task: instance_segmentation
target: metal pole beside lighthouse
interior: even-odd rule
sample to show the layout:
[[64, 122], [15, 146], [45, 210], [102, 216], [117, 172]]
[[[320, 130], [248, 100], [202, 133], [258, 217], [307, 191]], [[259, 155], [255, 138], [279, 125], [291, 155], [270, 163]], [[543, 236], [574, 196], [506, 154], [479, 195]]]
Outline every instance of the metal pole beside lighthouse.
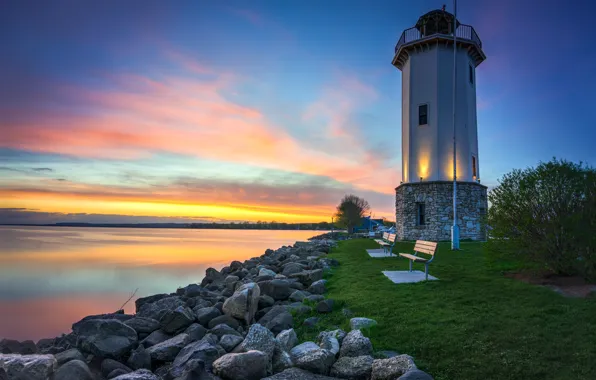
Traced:
[[453, 1], [454, 9], [453, 32], [453, 112], [453, 225], [451, 229], [451, 246], [452, 250], [459, 250], [459, 228], [457, 224], [457, 177], [456, 144], [456, 101], [457, 57], [457, 5], [456, 0]]

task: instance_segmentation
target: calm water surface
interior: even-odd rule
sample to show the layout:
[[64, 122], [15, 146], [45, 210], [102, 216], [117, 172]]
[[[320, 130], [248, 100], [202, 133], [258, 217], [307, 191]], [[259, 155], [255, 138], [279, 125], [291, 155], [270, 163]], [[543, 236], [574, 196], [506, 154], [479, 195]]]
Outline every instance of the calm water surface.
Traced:
[[[115, 311], [128, 299], [133, 291], [138, 288], [137, 297], [175, 291], [177, 287], [201, 281], [206, 268], [211, 266], [219, 269], [234, 260], [243, 260], [263, 254], [266, 248], [278, 248], [316, 235], [318, 231], [269, 231], [102, 228], [41, 227], [12, 227], [0, 226], [0, 338], [36, 340], [69, 332], [72, 323], [87, 315]], [[134, 301], [125, 306], [126, 312], [134, 312]]]

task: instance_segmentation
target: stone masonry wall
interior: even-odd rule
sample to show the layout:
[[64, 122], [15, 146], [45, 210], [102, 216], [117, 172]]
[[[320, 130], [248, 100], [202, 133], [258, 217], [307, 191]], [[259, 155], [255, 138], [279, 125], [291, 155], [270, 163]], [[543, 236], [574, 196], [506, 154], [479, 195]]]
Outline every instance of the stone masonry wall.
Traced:
[[[451, 229], [453, 217], [453, 182], [435, 181], [433, 182], [405, 183], [396, 188], [396, 232], [398, 240], [413, 240], [446, 241], [451, 239]], [[487, 192], [487, 187], [477, 183], [469, 182], [457, 182], [457, 217], [460, 230], [460, 239], [486, 240], [486, 229], [482, 222], [488, 209]], [[417, 225], [417, 203], [425, 203], [425, 225]]]

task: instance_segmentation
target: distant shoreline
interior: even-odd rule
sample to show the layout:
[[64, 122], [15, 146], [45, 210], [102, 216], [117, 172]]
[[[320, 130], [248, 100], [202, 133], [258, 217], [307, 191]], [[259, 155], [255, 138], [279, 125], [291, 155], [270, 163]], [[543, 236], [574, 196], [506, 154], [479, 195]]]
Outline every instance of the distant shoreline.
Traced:
[[[104, 223], [100, 224], [92, 223], [66, 223], [44, 224], [16, 224], [12, 223], [8, 224], [4, 224], [0, 223], [0, 227], [79, 227], [108, 228], [136, 228], [159, 229], [200, 229], [219, 230], [223, 229], [244, 230], [275, 230], [298, 231], [318, 231], [323, 232], [331, 230], [331, 227], [323, 228], [317, 227], [318, 223], [306, 223], [296, 224], [289, 224], [285, 225], [281, 224], [274, 226], [251, 224], [210, 224], [198, 226], [190, 224], [180, 223], [152, 223], [130, 224]], [[305, 225], [316, 225], [311, 227]]]

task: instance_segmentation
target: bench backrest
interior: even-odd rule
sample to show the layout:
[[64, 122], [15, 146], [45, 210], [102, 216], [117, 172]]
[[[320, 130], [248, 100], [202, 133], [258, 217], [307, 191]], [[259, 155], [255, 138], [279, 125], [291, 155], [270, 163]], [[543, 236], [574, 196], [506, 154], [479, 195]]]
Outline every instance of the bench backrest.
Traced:
[[396, 234], [388, 234], [388, 236], [386, 240], [390, 242], [395, 242], [396, 238]]
[[417, 240], [413, 251], [426, 254], [433, 256], [434, 256], [437, 247], [437, 243], [428, 241]]
[[384, 240], [388, 240], [389, 233], [388, 232], [384, 232], [383, 234], [383, 238]]

